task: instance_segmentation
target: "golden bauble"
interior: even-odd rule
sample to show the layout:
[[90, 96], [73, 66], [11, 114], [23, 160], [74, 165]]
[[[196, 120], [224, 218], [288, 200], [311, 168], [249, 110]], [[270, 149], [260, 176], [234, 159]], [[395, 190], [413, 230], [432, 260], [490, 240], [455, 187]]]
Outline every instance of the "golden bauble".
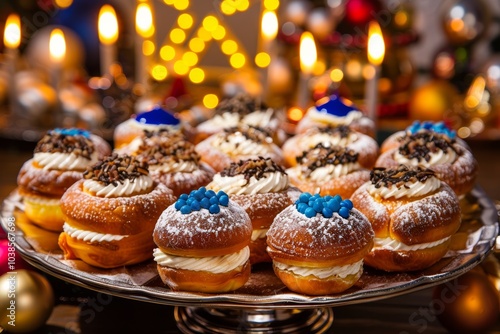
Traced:
[[435, 313], [442, 325], [453, 333], [481, 333], [492, 328], [498, 319], [500, 308], [500, 304], [498, 296], [498, 292], [485, 273], [478, 270], [468, 272], [454, 280], [436, 287], [433, 291], [433, 304]]
[[45, 277], [33, 271], [25, 269], [14, 272], [8, 272], [0, 277], [0, 310], [0, 328], [12, 333], [24, 333], [33, 331], [44, 325], [52, 312], [54, 305], [54, 295], [52, 287]]
[[432, 80], [417, 88], [411, 95], [409, 103], [409, 116], [411, 120], [417, 120], [424, 121], [426, 120], [435, 122], [444, 120], [446, 114], [450, 113], [459, 97], [458, 89], [448, 82], [443, 80]]

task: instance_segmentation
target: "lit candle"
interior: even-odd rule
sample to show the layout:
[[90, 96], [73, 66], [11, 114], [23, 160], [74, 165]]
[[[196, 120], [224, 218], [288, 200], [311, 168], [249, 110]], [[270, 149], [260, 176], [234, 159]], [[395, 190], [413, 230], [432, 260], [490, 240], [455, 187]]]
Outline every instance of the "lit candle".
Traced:
[[262, 57], [261, 64], [257, 64], [262, 67], [261, 84], [262, 82], [262, 97], [264, 98], [267, 92], [269, 85], [269, 68], [272, 61], [276, 58], [274, 46], [274, 41], [277, 35], [278, 29], [278, 21], [277, 16], [275, 12], [270, 10], [265, 10], [262, 15], [261, 28], [261, 43]]
[[21, 35], [20, 18], [17, 14], [12, 14], [8, 16], [5, 26], [4, 35], [5, 54], [7, 70], [9, 73], [10, 78], [9, 91], [9, 96], [10, 102], [14, 110], [17, 99], [16, 84], [14, 80], [16, 69], [16, 61], [18, 54], [18, 50], [20, 43], [21, 39]]
[[385, 52], [385, 46], [383, 36], [379, 24], [373, 20], [369, 25], [369, 33], [367, 47], [367, 52], [368, 58], [371, 68], [371, 70], [366, 79], [365, 96], [366, 111], [368, 115], [372, 120], [376, 121], [377, 117], [378, 84], [380, 73], [380, 66], [384, 58]]
[[301, 34], [299, 51], [300, 63], [300, 73], [298, 93], [298, 107], [305, 111], [308, 105], [309, 101], [309, 82], [311, 78], [312, 72], [317, 59], [317, 52], [315, 42], [313, 36], [310, 32], [305, 32]]
[[146, 89], [148, 80], [149, 66], [144, 52], [146, 39], [152, 37], [154, 33], [153, 15], [149, 4], [142, 2], [137, 5], [135, 20], [135, 25], [137, 34], [136, 47], [136, 82], [143, 85]]
[[101, 6], [98, 22], [98, 28], [100, 44], [100, 54], [101, 76], [104, 77], [111, 77], [111, 72], [110, 70], [112, 65], [116, 59], [116, 42], [118, 38], [118, 24], [115, 11], [112, 6], [108, 5]]
[[49, 49], [51, 62], [51, 83], [56, 93], [56, 103], [54, 113], [54, 117], [53, 121], [56, 126], [60, 125], [63, 120], [61, 112], [62, 112], [59, 97], [59, 90], [63, 64], [66, 56], [66, 43], [64, 34], [61, 29], [55, 28], [57, 29], [53, 29], [50, 35], [49, 45]]

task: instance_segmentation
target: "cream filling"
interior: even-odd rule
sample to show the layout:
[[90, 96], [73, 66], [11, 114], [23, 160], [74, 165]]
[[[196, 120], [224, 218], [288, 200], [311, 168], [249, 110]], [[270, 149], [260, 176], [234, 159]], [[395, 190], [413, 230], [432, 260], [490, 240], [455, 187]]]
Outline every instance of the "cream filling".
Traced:
[[63, 231], [71, 237], [80, 240], [91, 243], [96, 242], [101, 242], [105, 241], [109, 242], [122, 240], [124, 238], [128, 237], [128, 235], [122, 235], [104, 234], [91, 231], [82, 230], [72, 227], [66, 222], [63, 225]]
[[424, 182], [406, 182], [405, 184], [398, 187], [397, 185], [393, 184], [389, 187], [381, 186], [383, 187], [376, 188], [375, 185], [371, 184], [367, 187], [367, 190], [372, 196], [377, 195], [385, 199], [392, 197], [398, 199], [402, 197], [414, 197], [423, 196], [429, 193], [431, 193], [440, 188], [441, 182], [438, 178], [434, 177], [428, 179]]
[[332, 276], [337, 276], [341, 278], [345, 278], [349, 275], [353, 275], [358, 273], [362, 268], [363, 260], [348, 265], [323, 268], [314, 268], [294, 266], [289, 265], [274, 261], [273, 263], [278, 269], [283, 270], [290, 271], [294, 274], [299, 276], [306, 277], [312, 275], [321, 279], [326, 279]]
[[254, 241], [258, 240], [259, 239], [266, 238], [266, 236], [268, 229], [254, 229], [252, 232], [251, 240]]
[[360, 169], [360, 165], [356, 162], [357, 163], [337, 164], [338, 165], [331, 164], [321, 167], [317, 168], [310, 173], [307, 178], [311, 180], [320, 182], [338, 178]]
[[440, 150], [434, 153], [430, 153], [430, 159], [431, 160], [427, 161], [421, 158], [420, 160], [416, 158], [410, 159], [403, 155], [397, 150], [394, 155], [394, 160], [402, 164], [405, 164], [415, 166], [431, 167], [431, 166], [449, 163], [450, 164], [454, 163], [457, 158], [457, 153], [452, 149], [448, 149], [447, 152]]
[[243, 134], [239, 132], [235, 132], [228, 135], [222, 133], [212, 142], [212, 146], [216, 147], [221, 151], [227, 154], [232, 156], [239, 155], [264, 155], [269, 153], [268, 147], [258, 142], [251, 140], [247, 139]]
[[315, 147], [316, 145], [321, 143], [325, 146], [339, 146], [346, 147], [353, 143], [357, 140], [357, 135], [351, 132], [347, 137], [343, 137], [339, 135], [333, 135], [325, 133], [316, 133], [314, 134], [305, 136], [303, 140], [304, 144], [309, 148]]
[[338, 116], [326, 113], [321, 112], [320, 113], [316, 107], [311, 107], [307, 113], [308, 117], [312, 120], [324, 123], [328, 123], [338, 125], [349, 125], [354, 121], [363, 118], [363, 113], [359, 111], [353, 111], [349, 112], [346, 116]]
[[434, 247], [447, 241], [452, 237], [447, 237], [433, 242], [411, 245], [407, 245], [399, 241], [393, 239], [389, 237], [386, 238], [374, 238], [374, 244], [373, 249], [386, 249], [394, 251], [412, 251], [430, 248]]
[[237, 252], [222, 256], [204, 257], [185, 257], [166, 254], [156, 247], [153, 252], [154, 259], [158, 265], [178, 269], [197, 271], [207, 271], [215, 274], [228, 272], [244, 265], [248, 260], [251, 253], [248, 246]]
[[84, 171], [89, 166], [94, 164], [98, 162], [98, 154], [95, 150], [91, 155], [90, 160], [84, 157], [73, 153], [55, 153], [39, 152], [34, 154], [33, 160], [45, 170], [56, 170], [79, 171]]
[[176, 162], [172, 161], [173, 162], [149, 165], [149, 169], [151, 173], [172, 173], [179, 172], [190, 173], [198, 169], [198, 165], [192, 161], [180, 161]]
[[92, 193], [99, 197], [120, 197], [124, 196], [126, 197], [142, 193], [147, 190], [152, 188], [153, 183], [153, 179], [148, 175], [142, 175], [132, 181], [128, 179], [121, 182], [117, 182], [116, 186], [112, 184], [104, 185], [100, 182], [90, 179], [84, 181], [83, 185], [84, 191]]
[[269, 173], [265, 173], [262, 177], [258, 179], [253, 175], [248, 181], [243, 174], [232, 176], [222, 176], [219, 174], [215, 174], [212, 182], [206, 187], [215, 191], [223, 191], [230, 195], [250, 194], [258, 194], [273, 193], [283, 191], [289, 187], [289, 182], [288, 175], [280, 172], [273, 172]]

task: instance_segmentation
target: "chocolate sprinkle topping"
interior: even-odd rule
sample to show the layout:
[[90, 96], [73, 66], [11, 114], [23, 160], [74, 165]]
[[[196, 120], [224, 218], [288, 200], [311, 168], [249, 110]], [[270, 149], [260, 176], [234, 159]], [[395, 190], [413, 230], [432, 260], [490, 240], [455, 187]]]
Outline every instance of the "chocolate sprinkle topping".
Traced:
[[312, 128], [310, 133], [313, 134], [317, 133], [321, 133], [340, 136], [342, 138], [347, 138], [352, 131], [348, 126], [344, 125], [341, 125], [337, 126], [328, 126], [318, 127]]
[[34, 150], [34, 153], [72, 153], [76, 155], [90, 160], [92, 154], [95, 150], [94, 143], [88, 138], [85, 135], [81, 134], [70, 135], [64, 132], [58, 131], [48, 131], [38, 142]]
[[186, 140], [183, 136], [179, 135], [169, 137], [170, 140], [165, 140], [165, 137], [159, 136], [152, 136], [144, 139], [142, 144], [139, 148], [137, 154], [137, 158], [151, 165], [158, 165], [163, 163], [167, 163], [171, 161], [179, 162], [180, 161], [194, 161], [197, 165], [200, 160], [200, 155], [195, 150], [195, 145]]
[[359, 154], [353, 150], [345, 147], [337, 146], [326, 146], [321, 142], [314, 147], [304, 152], [296, 158], [297, 163], [301, 165], [304, 173], [308, 175], [317, 168], [324, 167], [328, 165], [342, 165], [357, 162]]
[[370, 181], [376, 188], [385, 187], [390, 187], [394, 185], [399, 188], [403, 187], [408, 182], [420, 182], [424, 183], [429, 178], [435, 177], [435, 172], [429, 169], [418, 166], [415, 167], [401, 164], [397, 168], [389, 168], [377, 167], [373, 168], [370, 174]]
[[238, 162], [233, 162], [227, 167], [220, 172], [220, 175], [224, 177], [227, 176], [229, 177], [243, 174], [248, 183], [251, 177], [255, 177], [257, 179], [263, 178], [265, 173], [272, 173], [276, 172], [281, 173], [286, 175], [286, 173], [282, 166], [278, 165], [270, 158], [259, 157], [258, 159], [253, 159], [241, 160]]
[[456, 152], [456, 151], [453, 145], [455, 141], [447, 136], [443, 134], [432, 132], [418, 132], [405, 138], [401, 143], [399, 147], [399, 153], [409, 159], [416, 158], [419, 162], [423, 159], [428, 162], [431, 158], [430, 154], [440, 151], [446, 152], [450, 149]]
[[119, 155], [114, 153], [111, 155], [106, 157], [94, 165], [87, 168], [83, 175], [85, 179], [91, 179], [105, 184], [106, 185], [112, 184], [115, 186], [122, 183], [127, 179], [132, 182], [137, 178], [143, 175], [149, 175], [148, 166], [147, 162], [140, 161], [133, 157], [128, 155]]
[[220, 102], [215, 109], [216, 114], [222, 114], [226, 112], [233, 113], [237, 113], [241, 115], [239, 116], [244, 116], [257, 110], [265, 110], [268, 108], [264, 104], [255, 98], [246, 93], [242, 93], [236, 95], [233, 97], [225, 99]]
[[253, 141], [260, 143], [272, 143], [273, 141], [270, 133], [264, 129], [257, 127], [246, 125], [241, 124], [237, 126], [224, 129], [226, 136], [230, 134], [236, 133], [240, 133], [246, 138]]

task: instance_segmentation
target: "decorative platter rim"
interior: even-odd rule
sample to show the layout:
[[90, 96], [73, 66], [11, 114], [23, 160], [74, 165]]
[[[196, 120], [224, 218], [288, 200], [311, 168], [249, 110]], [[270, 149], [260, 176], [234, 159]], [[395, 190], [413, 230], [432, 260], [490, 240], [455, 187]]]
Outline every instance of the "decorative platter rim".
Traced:
[[82, 268], [80, 263], [64, 260], [60, 252], [40, 251], [40, 247], [29, 238], [17, 225], [14, 231], [10, 231], [8, 223], [18, 213], [22, 214], [22, 201], [16, 190], [2, 202], [1, 219], [2, 228], [7, 232], [13, 233], [17, 250], [31, 265], [59, 279], [93, 290], [125, 298], [160, 304], [183, 306], [196, 306], [254, 308], [265, 309], [274, 308], [306, 308], [329, 307], [373, 301], [393, 297], [433, 286], [453, 279], [471, 269], [482, 261], [492, 251], [499, 230], [498, 213], [494, 204], [478, 185], [468, 196], [474, 199], [478, 209], [476, 227], [465, 231], [465, 248], [455, 251], [451, 251], [436, 265], [422, 272], [401, 274], [377, 272], [366, 268], [359, 285], [339, 295], [310, 296], [293, 293], [278, 283], [272, 272], [271, 266], [267, 264], [257, 266], [256, 272], [252, 272], [249, 283], [235, 292], [218, 294], [207, 294], [173, 291], [159, 283], [156, 267], [153, 261], [129, 267], [125, 267], [111, 273], [105, 270], [93, 269], [89, 266]]

